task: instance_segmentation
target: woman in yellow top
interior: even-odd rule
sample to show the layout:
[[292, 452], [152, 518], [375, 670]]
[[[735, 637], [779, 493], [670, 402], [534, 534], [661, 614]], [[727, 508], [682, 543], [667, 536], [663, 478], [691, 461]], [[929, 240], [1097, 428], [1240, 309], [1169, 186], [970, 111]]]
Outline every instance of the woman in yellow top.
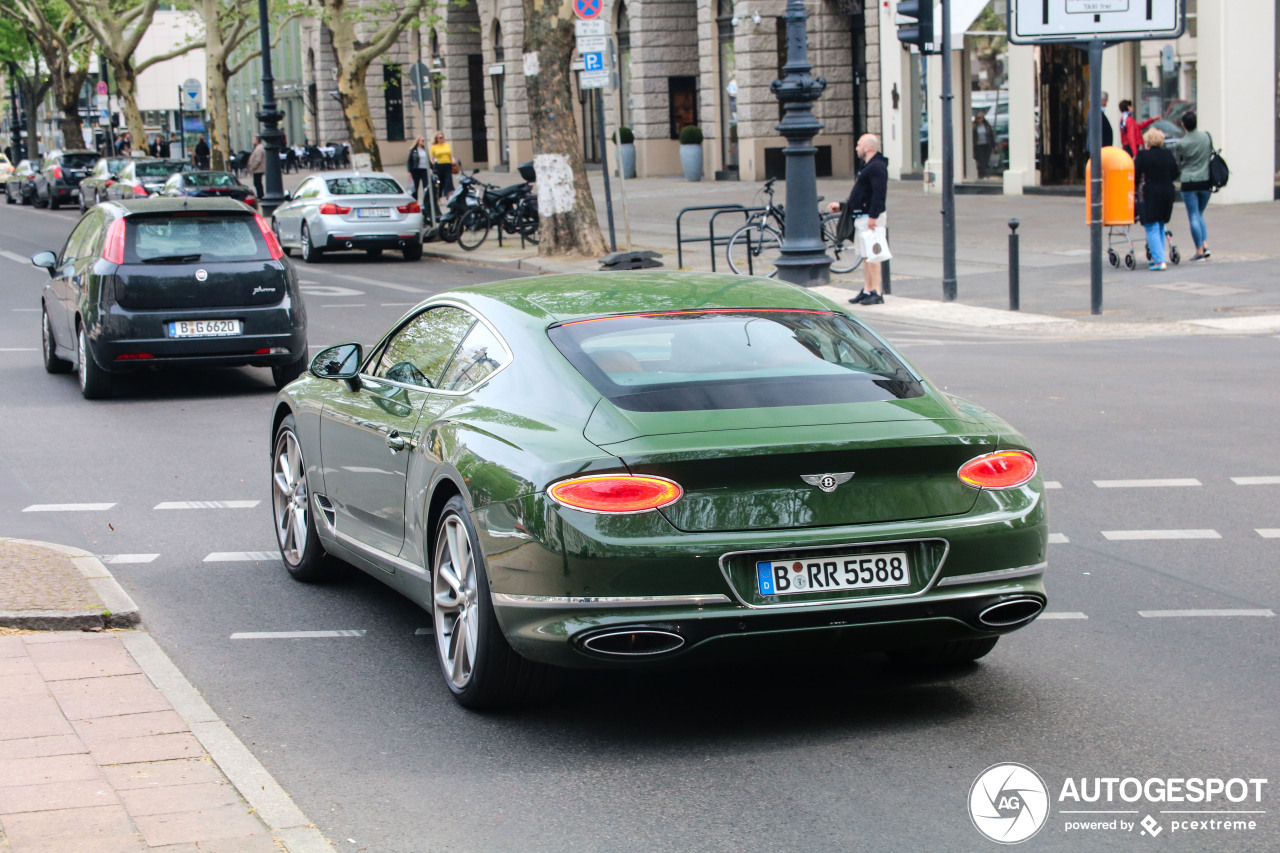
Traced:
[[437, 185], [442, 196], [447, 198], [454, 191], [454, 186], [452, 178], [454, 161], [451, 147], [445, 140], [445, 136], [443, 132], [437, 130], [430, 148], [430, 159], [437, 178]]

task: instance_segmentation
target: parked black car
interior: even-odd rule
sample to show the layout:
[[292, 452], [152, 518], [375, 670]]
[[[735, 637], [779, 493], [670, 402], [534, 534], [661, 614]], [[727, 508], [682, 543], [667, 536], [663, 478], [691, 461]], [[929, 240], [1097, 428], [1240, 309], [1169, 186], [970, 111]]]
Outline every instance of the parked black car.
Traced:
[[98, 157], [96, 152], [89, 150], [54, 150], [45, 156], [35, 181], [35, 193], [34, 202], [36, 206], [56, 209], [63, 203], [78, 203], [80, 181], [89, 175]]
[[24, 205], [31, 204], [35, 190], [34, 183], [37, 172], [36, 165], [29, 160], [24, 159], [19, 162], [13, 173], [7, 176], [4, 186], [7, 204], [20, 203]]
[[32, 257], [33, 264], [48, 269], [51, 279], [42, 296], [43, 359], [48, 373], [66, 373], [77, 367], [82, 395], [90, 400], [111, 395], [114, 375], [145, 367], [173, 365], [269, 366], [278, 388], [297, 378], [308, 362], [305, 312], [295, 271], [262, 218], [244, 205], [229, 199], [153, 199], [102, 203], [90, 209], [74, 228], [60, 254], [44, 251]]
[[89, 208], [108, 197], [108, 188], [114, 184], [118, 172], [129, 162], [129, 158], [117, 157], [103, 158], [98, 159], [93, 168], [90, 175], [82, 180], [80, 186], [80, 205], [82, 213]]
[[170, 197], [227, 197], [256, 208], [258, 202], [251, 189], [240, 183], [232, 173], [223, 171], [195, 171], [193, 172], [181, 172], [171, 175], [160, 190], [158, 195]]
[[109, 199], [145, 198], [160, 191], [169, 177], [175, 173], [196, 171], [192, 164], [182, 160], [132, 158], [127, 160], [118, 173], [114, 183], [108, 187], [106, 195]]

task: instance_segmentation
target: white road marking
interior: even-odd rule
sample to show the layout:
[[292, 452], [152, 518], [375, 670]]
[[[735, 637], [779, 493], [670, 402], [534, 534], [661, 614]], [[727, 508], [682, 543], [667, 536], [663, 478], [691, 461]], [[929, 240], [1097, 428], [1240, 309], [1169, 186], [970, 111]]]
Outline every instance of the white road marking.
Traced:
[[1247, 476], [1245, 477], [1232, 477], [1231, 480], [1238, 485], [1276, 485], [1280, 484], [1280, 476]]
[[366, 307], [366, 305], [362, 303], [360, 304], [325, 304], [318, 307], [322, 308], [347, 308]]
[[1055, 489], [1061, 489], [1062, 487], [1061, 483], [1057, 481], [1044, 481], [1044, 487], [1046, 490]]
[[431, 635], [433, 634], [433, 630], [429, 628], [419, 628], [415, 630], [415, 636]]
[[2, 256], [18, 263], [34, 267], [29, 257], [25, 257], [16, 253], [5, 250], [0, 250], [0, 256]]
[[1209, 529], [1188, 529], [1186, 530], [1134, 530], [1102, 531], [1102, 535], [1107, 539], [1113, 541], [1211, 539], [1222, 539], [1221, 535], [1217, 531]]
[[281, 632], [242, 632], [230, 634], [230, 639], [292, 639], [361, 637], [365, 635], [366, 630], [338, 630], [334, 631], [303, 631]]
[[1048, 544], [1069, 544], [1069, 539], [1065, 534], [1057, 533], [1050, 533], [1048, 539]]
[[157, 510], [213, 509], [230, 509], [253, 508], [260, 504], [260, 500], [235, 500], [231, 501], [202, 501], [180, 502], [163, 502], [158, 504], [153, 508]]
[[1256, 531], [1262, 538], [1280, 538], [1280, 528], [1274, 528], [1270, 529], [1256, 529]]
[[407, 293], [425, 294], [429, 291], [423, 288], [381, 281], [374, 279], [360, 277], [335, 273], [327, 273], [330, 277], [348, 281], [363, 285], [370, 285]]
[[1139, 615], [1145, 618], [1211, 617], [1249, 616], [1258, 617], [1272, 617], [1276, 614], [1270, 609], [1199, 609], [1197, 610], [1173, 610], [1139, 611]]
[[315, 285], [307, 285], [303, 284], [301, 288], [302, 293], [307, 296], [332, 297], [345, 297], [365, 295], [364, 291], [354, 290], [354, 289], [337, 286]]
[[279, 552], [273, 551], [245, 551], [243, 552], [219, 552], [209, 553], [202, 562], [235, 562], [280, 560]]
[[0, 348], [0, 352], [37, 352], [39, 348]]
[[66, 512], [89, 511], [105, 511], [115, 507], [116, 503], [69, 503], [65, 504], [44, 504], [32, 505], [24, 508], [22, 512]]
[[11, 311], [18, 312], [32, 312], [34, 313], [42, 310], [39, 308], [15, 308]]
[[[419, 303], [381, 303], [379, 307], [413, 307]], [[38, 310], [37, 308], [32, 310]]]
[[1086, 614], [1082, 612], [1042, 612], [1037, 620], [1087, 620], [1088, 618]]
[[1140, 488], [1163, 487], [1194, 487], [1203, 485], [1199, 480], [1191, 478], [1183, 479], [1145, 479], [1123, 480], [1095, 480], [1094, 484], [1099, 488]]
[[151, 554], [129, 554], [101, 555], [100, 559], [105, 563], [112, 564], [134, 564], [149, 563], [158, 558], [160, 554], [155, 553]]

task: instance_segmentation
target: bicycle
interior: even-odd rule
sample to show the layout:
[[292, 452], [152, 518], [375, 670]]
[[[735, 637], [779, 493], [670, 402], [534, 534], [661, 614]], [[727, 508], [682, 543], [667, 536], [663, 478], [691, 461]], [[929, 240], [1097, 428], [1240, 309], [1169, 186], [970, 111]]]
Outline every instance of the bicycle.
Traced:
[[461, 216], [458, 243], [465, 250], [471, 251], [477, 248], [485, 241], [492, 226], [496, 225], [508, 234], [520, 234], [526, 242], [538, 244], [539, 218], [536, 195], [532, 194], [528, 182], [501, 188], [480, 182], [476, 182], [483, 190], [481, 204], [470, 208]]
[[[773, 203], [775, 178], [769, 178], [762, 189], [768, 200], [763, 211], [755, 215], [731, 236], [726, 251], [729, 267], [737, 274], [753, 274], [772, 278], [777, 276], [778, 270], [776, 263], [781, 253], [782, 242], [785, 236], [785, 208]], [[861, 263], [862, 259], [852, 240], [837, 241], [835, 235], [839, 213], [829, 213], [821, 217], [821, 237], [825, 250], [834, 257], [830, 270], [838, 275], [854, 271]]]

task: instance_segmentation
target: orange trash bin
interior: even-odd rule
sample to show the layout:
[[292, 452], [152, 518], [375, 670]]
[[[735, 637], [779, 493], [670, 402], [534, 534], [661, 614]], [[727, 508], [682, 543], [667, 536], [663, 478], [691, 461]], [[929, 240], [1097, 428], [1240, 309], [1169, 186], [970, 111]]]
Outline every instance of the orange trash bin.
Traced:
[[[1101, 148], [1103, 194], [1102, 201], [1102, 217], [1104, 226], [1120, 226], [1133, 224], [1135, 217], [1135, 183], [1133, 158], [1120, 147], [1109, 146]], [[1086, 222], [1091, 224], [1091, 163], [1086, 165]]]

